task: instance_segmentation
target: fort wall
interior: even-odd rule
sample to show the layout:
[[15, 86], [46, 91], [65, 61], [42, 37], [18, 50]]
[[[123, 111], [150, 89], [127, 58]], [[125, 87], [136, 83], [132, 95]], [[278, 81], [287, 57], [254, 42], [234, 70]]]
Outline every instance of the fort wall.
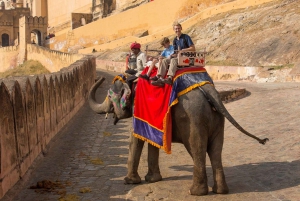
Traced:
[[61, 0], [59, 1], [48, 1], [48, 21], [51, 26], [56, 26], [62, 23], [62, 22], [71, 21], [71, 13], [75, 12], [76, 13], [89, 13], [91, 12], [92, 0], [73, 0], [71, 4], [69, 0]]
[[[138, 9], [133, 9], [129, 12], [124, 12], [122, 18], [118, 18], [122, 13], [112, 17], [102, 19], [103, 21], [107, 20], [111, 20], [110, 24], [113, 24], [124, 21], [124, 18], [129, 20], [128, 23], [123, 23], [127, 28], [118, 26], [119, 30], [115, 30], [108, 26], [110, 30], [115, 31], [110, 38], [106, 36], [103, 38], [108, 42], [101, 45], [102, 41], [94, 41], [94, 44], [99, 43], [99, 45], [95, 45], [84, 49], [80, 49], [78, 53], [90, 53], [95, 47], [95, 50], [100, 51], [108, 49], [111, 49], [128, 44], [134, 41], [144, 44], [175, 34], [172, 28], [172, 24], [174, 20], [178, 19], [177, 14], [178, 10], [186, 4], [185, 0], [180, 2], [183, 4], [175, 4], [166, 0], [162, 3], [167, 3], [163, 6], [161, 1], [158, 0], [138, 7]], [[181, 23], [184, 30], [192, 26], [201, 20], [206, 19], [214, 15], [236, 9], [244, 8], [261, 4], [275, 0], [238, 0], [205, 9], [192, 17]], [[144, 31], [148, 31], [149, 35], [142, 37], [140, 37], [136, 34]], [[96, 22], [88, 25], [95, 26], [95, 31], [97, 26], [102, 27], [107, 27], [105, 23], [97, 25]], [[76, 42], [77, 34], [76, 29], [74, 32], [74, 39]], [[150, 17], [137, 18], [139, 15], [148, 16]], [[133, 25], [129, 23], [133, 18], [135, 19]], [[147, 27], [158, 23], [158, 26], [152, 26], [152, 29]], [[161, 14], [171, 17], [166, 18], [159, 15]], [[141, 9], [142, 8], [148, 9], [148, 13]], [[132, 33], [131, 29], [137, 31]], [[100, 35], [102, 32], [96, 32]], [[118, 36], [119, 40], [115, 40]], [[83, 30], [85, 27], [81, 27]]]
[[21, 178], [22, 178], [37, 156], [44, 152], [49, 142], [76, 113], [86, 101], [89, 90], [93, 84], [96, 76], [95, 58], [87, 56], [62, 69], [58, 72], [49, 74], [33, 76], [16, 77], [9, 79], [0, 79], [0, 150], [0, 198]]
[[[75, 54], [70, 54], [48, 49], [37, 45], [31, 44], [26, 44], [27, 48], [26, 55], [27, 60], [37, 60], [47, 69], [51, 72], [56, 72], [63, 68], [68, 66], [75, 62], [76, 61], [82, 58], [85, 55]], [[3, 72], [7, 70], [12, 69], [18, 66], [19, 62], [18, 61], [18, 57], [20, 53], [18, 47], [14, 46], [7, 46], [9, 47], [4, 47], [0, 48], [0, 72]]]
[[[144, 32], [148, 31], [149, 34], [152, 34], [160, 30], [163, 30], [171, 26], [174, 20], [177, 19], [177, 12], [184, 5], [187, 0], [182, 0], [175, 3], [171, 0], [157, 0], [150, 3], [144, 4], [132, 9], [127, 10], [116, 15], [112, 15], [108, 17], [100, 19], [94, 22], [88, 24], [71, 31], [73, 32], [72, 38], [73, 44], [77, 44], [85, 47], [85, 48], [101, 44], [106, 44], [110, 42], [120, 38], [129, 37], [133, 35], [140, 35]], [[65, 41], [66, 45], [68, 45], [67, 41], [71, 39], [67, 39], [66, 29], [61, 32], [56, 33], [55, 42], [50, 45], [50, 49], [55, 49], [57, 43], [62, 43]], [[91, 51], [87, 51], [84, 53], [91, 53]], [[112, 26], [116, 24], [119, 26]]]
[[[276, 69], [272, 69], [265, 67], [239, 66], [206, 66], [205, 68], [213, 80], [239, 81], [245, 80], [259, 82], [300, 82], [300, 62], [293, 68]], [[126, 62], [119, 62], [97, 59], [96, 60], [96, 68], [113, 71], [117, 72], [124, 73], [126, 69]]]
[[77, 54], [73, 54], [65, 53], [53, 50], [50, 50], [46, 48], [36, 45], [31, 44], [27, 44], [27, 59], [30, 60], [37, 60], [46, 68], [51, 72], [56, 72], [63, 68], [68, 66], [73, 63], [79, 59], [83, 57], [83, 55]]
[[7, 70], [15, 68], [17, 66], [18, 56], [18, 48], [15, 46], [7, 46], [9, 47], [4, 47], [0, 48], [0, 72], [3, 72]]
[[[111, 49], [122, 46], [134, 41], [144, 44], [161, 38], [167, 36], [173, 35], [172, 24], [174, 21], [179, 19], [178, 11], [179, 11], [188, 4], [188, 0], [177, 1], [175, 4], [173, 0], [155, 0], [153, 2], [141, 5], [136, 8], [130, 9], [115, 15], [103, 18], [76, 29], [72, 30], [72, 34], [67, 34], [68, 30], [63, 30], [56, 34], [55, 41], [49, 46], [52, 49], [61, 50], [64, 48], [59, 45], [60, 49], [56, 49], [60, 43], [66, 46], [77, 45], [85, 47], [85, 48], [78, 51], [81, 53], [91, 53], [93, 48], [99, 51], [107, 49]], [[186, 29], [193, 25], [200, 20], [206, 19], [214, 15], [236, 9], [244, 8], [261, 4], [275, 0], [237, 0], [231, 2], [208, 8], [199, 13], [187, 20], [182, 22], [183, 29]], [[145, 32], [149, 35], [141, 37]], [[72, 44], [67, 41], [72, 40]], [[68, 38], [68, 36], [72, 36], [72, 38]], [[112, 26], [116, 24], [119, 26]]]

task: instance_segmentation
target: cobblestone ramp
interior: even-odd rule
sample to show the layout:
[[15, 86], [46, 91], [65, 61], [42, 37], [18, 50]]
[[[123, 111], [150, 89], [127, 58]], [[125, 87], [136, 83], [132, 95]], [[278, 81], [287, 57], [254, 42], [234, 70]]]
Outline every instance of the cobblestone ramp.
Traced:
[[[218, 89], [228, 89], [245, 88], [248, 92], [248, 96], [225, 105], [234, 118], [248, 131], [263, 138], [267, 137], [271, 140], [265, 145], [261, 145], [256, 141], [242, 134], [226, 120], [225, 127], [225, 140], [223, 152], [223, 161], [227, 182], [231, 192], [227, 195], [217, 195], [211, 192], [213, 178], [209, 160], [207, 160], [207, 171], [210, 190], [209, 195], [203, 197], [189, 196], [188, 191], [192, 183], [192, 177], [193, 165], [192, 161], [182, 144], [172, 144], [172, 154], [168, 155], [161, 151], [160, 164], [163, 181], [149, 184], [144, 181], [138, 185], [123, 185], [123, 179], [127, 172], [126, 168], [128, 149], [129, 132], [131, 125], [131, 119], [122, 120], [114, 127], [112, 115], [105, 119], [105, 115], [96, 115], [86, 104], [62, 131], [53, 139], [45, 156], [40, 156], [28, 173], [14, 188], [10, 190], [2, 200], [26, 201], [69, 200], [99, 201], [116, 200], [148, 201], [153, 200], [185, 201], [208, 200], [293, 200], [300, 200], [300, 117], [300, 83], [268, 83], [262, 84], [247, 82], [215, 82]], [[147, 170], [146, 157], [148, 149], [144, 149], [140, 164], [139, 171], [141, 177], [145, 177]], [[102, 92], [107, 91], [115, 73], [101, 72], [107, 78], [100, 88]], [[49, 189], [29, 189], [30, 185], [36, 187], [38, 181], [50, 181], [54, 183]], [[100, 101], [104, 100], [106, 93], [100, 94], [98, 90], [97, 97]]]

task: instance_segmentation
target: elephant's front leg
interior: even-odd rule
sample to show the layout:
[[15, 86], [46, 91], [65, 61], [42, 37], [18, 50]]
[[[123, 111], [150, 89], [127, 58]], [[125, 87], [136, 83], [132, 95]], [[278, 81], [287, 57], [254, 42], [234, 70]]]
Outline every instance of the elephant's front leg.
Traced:
[[144, 141], [141, 140], [131, 135], [130, 138], [129, 153], [127, 165], [128, 167], [128, 171], [127, 175], [124, 179], [126, 184], [136, 184], [141, 182], [141, 179], [138, 173], [138, 168], [141, 155], [144, 144]]
[[146, 181], [151, 183], [156, 182], [162, 180], [162, 177], [160, 173], [159, 164], [159, 150], [158, 148], [153, 146], [150, 144], [148, 144], [148, 172], [145, 178]]

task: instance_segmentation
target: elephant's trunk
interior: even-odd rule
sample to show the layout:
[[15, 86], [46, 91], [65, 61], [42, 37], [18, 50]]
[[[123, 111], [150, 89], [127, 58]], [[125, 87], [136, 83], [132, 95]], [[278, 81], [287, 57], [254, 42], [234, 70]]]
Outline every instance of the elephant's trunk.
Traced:
[[261, 139], [252, 134], [248, 132], [237, 123], [235, 119], [231, 116], [223, 104], [220, 97], [218, 92], [215, 90], [213, 86], [209, 85], [205, 85], [201, 87], [199, 87], [201, 91], [202, 91], [204, 95], [208, 100], [210, 102], [211, 102], [218, 112], [220, 112], [225, 117], [239, 130], [243, 133], [250, 137], [251, 137], [257, 140], [259, 143], [264, 144], [269, 140], [268, 138], [262, 139]]
[[106, 97], [105, 101], [101, 104], [97, 103], [96, 100], [95, 95], [96, 91], [101, 84], [102, 84], [105, 79], [104, 77], [101, 77], [91, 88], [89, 92], [88, 101], [91, 109], [96, 112], [96, 113], [101, 114], [112, 112], [110, 108], [110, 100]]

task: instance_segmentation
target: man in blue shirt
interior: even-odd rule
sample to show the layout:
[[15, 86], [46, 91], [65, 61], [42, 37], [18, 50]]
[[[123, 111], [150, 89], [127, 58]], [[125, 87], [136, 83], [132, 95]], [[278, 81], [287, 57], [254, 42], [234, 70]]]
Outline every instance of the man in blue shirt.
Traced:
[[[191, 39], [187, 34], [184, 34], [180, 31], [182, 31], [182, 25], [177, 22], [173, 24], [173, 29], [175, 32], [176, 36], [173, 41], [174, 50], [176, 51], [177, 49], [177, 52], [171, 55], [171, 59], [164, 59], [159, 69], [158, 70], [157, 76], [157, 80], [152, 82], [153, 85], [158, 86], [164, 86], [164, 84], [168, 84], [172, 85], [173, 81], [172, 81], [175, 74], [178, 68], [178, 63], [177, 54], [184, 51], [195, 51], [195, 47], [194, 44]], [[167, 78], [163, 79], [166, 73], [169, 64], [170, 64], [169, 69], [167, 73]]]

